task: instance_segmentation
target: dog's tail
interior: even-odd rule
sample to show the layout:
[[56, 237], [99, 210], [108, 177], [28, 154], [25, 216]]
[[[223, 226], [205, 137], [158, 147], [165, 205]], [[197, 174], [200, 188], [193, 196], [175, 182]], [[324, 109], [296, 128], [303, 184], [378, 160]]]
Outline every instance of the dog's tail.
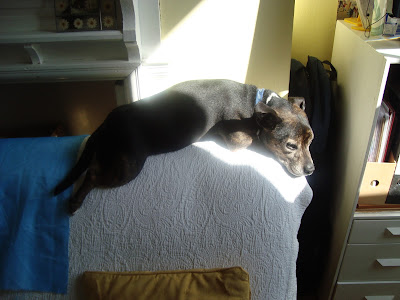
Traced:
[[93, 156], [95, 153], [95, 147], [96, 149], [95, 140], [96, 132], [94, 132], [88, 139], [86, 143], [85, 147], [78, 161], [65, 178], [58, 184], [54, 190], [54, 195], [58, 195], [70, 186], [80, 177], [82, 173], [86, 171], [89, 166]]

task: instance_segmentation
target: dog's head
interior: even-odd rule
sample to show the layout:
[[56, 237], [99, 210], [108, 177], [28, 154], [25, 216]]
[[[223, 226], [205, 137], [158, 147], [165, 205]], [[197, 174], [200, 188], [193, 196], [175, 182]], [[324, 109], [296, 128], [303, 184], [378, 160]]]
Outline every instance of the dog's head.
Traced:
[[273, 153], [280, 163], [284, 165], [290, 173], [296, 176], [300, 176], [311, 175], [315, 168], [309, 149], [309, 147], [314, 137], [314, 135], [304, 110], [305, 110], [305, 102], [303, 98], [289, 98], [289, 100], [284, 99], [275, 94], [271, 94], [266, 101], [267, 103], [261, 102], [256, 105], [254, 110], [257, 123], [261, 128], [259, 136], [265, 147]]

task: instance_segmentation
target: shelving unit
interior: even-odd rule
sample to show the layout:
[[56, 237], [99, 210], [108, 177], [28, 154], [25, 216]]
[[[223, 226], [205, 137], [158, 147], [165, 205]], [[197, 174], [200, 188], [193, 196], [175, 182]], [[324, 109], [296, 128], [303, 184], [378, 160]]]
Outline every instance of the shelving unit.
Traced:
[[[357, 202], [378, 113], [383, 97], [390, 69], [400, 64], [400, 43], [399, 39], [369, 38], [363, 32], [352, 30], [350, 25], [342, 21], [337, 21], [332, 61], [338, 73], [339, 98], [335, 102], [337, 122], [335, 158], [336, 169], [334, 186], [336, 191], [332, 205], [331, 214], [332, 238], [331, 236], [329, 259], [320, 291], [320, 299], [369, 299], [375, 297], [400, 297], [400, 236], [396, 233], [400, 225], [400, 212], [368, 212], [356, 211]], [[388, 266], [394, 262], [399, 265]], [[391, 227], [396, 229], [391, 232]]]
[[0, 83], [7, 83], [31, 81], [54, 81], [111, 80], [125, 79], [139, 66], [140, 62], [139, 48], [136, 40], [135, 17], [133, 1], [123, 0], [117, 1], [118, 30], [60, 32], [56, 32], [54, 5], [54, 0], [32, 0], [10, 1], [0, 0]]

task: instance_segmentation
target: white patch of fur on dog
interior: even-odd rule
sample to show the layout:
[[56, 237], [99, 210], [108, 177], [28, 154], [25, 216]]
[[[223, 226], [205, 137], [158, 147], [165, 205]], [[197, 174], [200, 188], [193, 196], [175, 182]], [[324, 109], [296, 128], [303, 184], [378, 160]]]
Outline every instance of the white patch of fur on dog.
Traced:
[[274, 92], [272, 92], [268, 97], [266, 100], [266, 104], [268, 104], [270, 100], [274, 97], [278, 97], [279, 99], [279, 95]]

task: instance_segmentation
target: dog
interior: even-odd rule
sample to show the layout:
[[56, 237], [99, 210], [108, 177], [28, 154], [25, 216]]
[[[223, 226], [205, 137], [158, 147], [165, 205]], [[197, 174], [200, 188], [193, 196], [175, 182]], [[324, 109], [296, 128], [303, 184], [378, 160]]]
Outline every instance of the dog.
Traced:
[[233, 151], [245, 148], [258, 139], [293, 176], [304, 176], [312, 174], [315, 169], [309, 148], [314, 136], [305, 112], [304, 98], [283, 99], [269, 89], [259, 89], [253, 85], [243, 84], [228, 80], [195, 80], [181, 83], [151, 97], [115, 108], [89, 138], [78, 161], [67, 176], [56, 187], [54, 193], [59, 194], [76, 181], [87, 170], [82, 184], [75, 194], [69, 199], [69, 211], [72, 215], [79, 209], [88, 193], [95, 187], [103, 187], [108, 188], [121, 186], [133, 180], [140, 172], [148, 156], [179, 150], [199, 140], [206, 135], [219, 135], [224, 141], [228, 149]]

